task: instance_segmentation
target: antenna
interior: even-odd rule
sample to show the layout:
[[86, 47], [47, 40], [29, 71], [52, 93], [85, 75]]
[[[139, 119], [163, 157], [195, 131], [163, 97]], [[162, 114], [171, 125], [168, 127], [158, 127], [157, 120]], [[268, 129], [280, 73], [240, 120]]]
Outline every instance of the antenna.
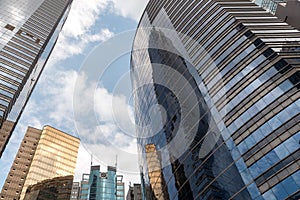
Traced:
[[93, 161], [93, 155], [91, 153], [91, 168], [93, 164], [92, 165]]
[[116, 153], [116, 161], [115, 166], [117, 170], [117, 167], [118, 155]]

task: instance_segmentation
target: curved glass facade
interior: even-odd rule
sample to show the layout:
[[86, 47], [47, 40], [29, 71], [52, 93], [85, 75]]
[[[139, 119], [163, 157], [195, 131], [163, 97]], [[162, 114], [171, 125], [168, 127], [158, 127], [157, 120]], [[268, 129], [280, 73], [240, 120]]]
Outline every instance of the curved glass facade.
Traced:
[[246, 0], [237, 1], [221, 0], [186, 1], [182, 0], [173, 0], [159, 1], [151, 0], [147, 6], [139, 25], [133, 46], [131, 62], [131, 73], [134, 92], [136, 128], [144, 195], [151, 199], [299, 199], [300, 178], [299, 144], [300, 136], [299, 115], [300, 107], [299, 92], [300, 36], [300, 32], [275, 17], [253, 3]]

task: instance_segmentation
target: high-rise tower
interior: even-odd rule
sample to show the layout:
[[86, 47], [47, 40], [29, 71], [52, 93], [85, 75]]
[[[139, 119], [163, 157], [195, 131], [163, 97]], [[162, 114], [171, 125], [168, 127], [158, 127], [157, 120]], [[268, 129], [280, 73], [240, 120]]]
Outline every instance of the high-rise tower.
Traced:
[[73, 176], [74, 174], [80, 140], [79, 139], [49, 126], [46, 126], [41, 130], [30, 127], [27, 130], [8, 175], [5, 182], [0, 195], [0, 199], [23, 199], [28, 187], [43, 181], [49, 179], [71, 175]]
[[86, 199], [93, 200], [100, 200], [104, 199], [117, 200], [124, 200], [125, 198], [125, 189], [122, 175], [117, 175], [116, 172], [116, 167], [108, 166], [107, 171], [108, 172], [100, 172], [100, 166], [98, 165], [96, 166], [91, 166], [90, 174], [88, 179], [87, 176], [89, 174], [83, 174], [81, 185], [81, 190], [79, 195], [79, 199], [88, 200]]
[[[300, 138], [300, 95], [299, 89], [300, 75], [300, 31], [294, 28], [248, 0], [197, 0], [193, 1], [177, 0], [150, 0], [142, 17], [134, 40], [131, 64], [131, 75], [134, 94], [136, 127], [142, 177], [143, 192], [150, 197], [155, 194], [156, 199], [165, 199], [166, 193], [168, 199], [298, 199], [300, 184], [299, 142]], [[149, 144], [156, 147], [152, 159], [160, 155], [161, 174], [157, 182], [152, 181], [148, 150]], [[155, 189], [164, 187], [160, 190]]]
[[10, 131], [8, 128], [5, 134], [1, 134], [0, 147], [0, 156], [1, 156], [13, 130], [35, 86], [56, 42], [60, 31], [67, 17], [72, 0], [32, 0], [16, 1], [4, 0], [0, 2], [0, 127], [8, 123]]

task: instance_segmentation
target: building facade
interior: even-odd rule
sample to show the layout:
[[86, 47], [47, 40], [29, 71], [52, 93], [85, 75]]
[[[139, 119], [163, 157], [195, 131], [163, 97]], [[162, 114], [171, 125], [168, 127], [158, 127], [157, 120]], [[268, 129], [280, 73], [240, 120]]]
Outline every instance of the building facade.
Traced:
[[127, 195], [126, 196], [126, 200], [143, 200], [142, 195], [142, 193], [141, 184], [133, 184], [133, 186], [130, 185], [128, 191]]
[[72, 185], [73, 181], [73, 177], [74, 176], [70, 175], [69, 176], [57, 177], [52, 179], [48, 179], [37, 183], [28, 187], [25, 194], [24, 200], [68, 200], [72, 199], [71, 197]]
[[56, 42], [57, 38], [70, 10], [71, 0], [26, 0], [21, 2], [5, 0], [0, 2], [0, 87], [0, 128], [7, 123], [13, 124], [9, 133], [0, 140], [0, 157], [18, 120], [35, 86]]
[[80, 183], [78, 182], [73, 182], [71, 194], [71, 196], [70, 200], [77, 200], [79, 199], [80, 189]]
[[83, 174], [82, 177], [82, 179], [80, 183], [80, 187], [79, 200], [88, 200], [89, 198], [89, 174]]
[[[299, 199], [300, 178], [299, 146], [300, 132], [299, 120], [300, 102], [299, 84], [300, 76], [299, 68], [300, 60], [300, 32], [252, 2], [247, 0], [207, 0], [199, 1], [170, 0], [164, 1], [150, 0], [142, 17], [134, 41], [131, 62], [131, 73], [134, 95], [136, 127], [142, 180], [143, 194], [150, 199], [292, 199]], [[162, 170], [155, 170], [158, 181], [153, 181], [153, 168], [160, 166]]]
[[[125, 190], [123, 180], [123, 176], [121, 175], [117, 175], [116, 172], [116, 168], [114, 167], [108, 166], [107, 171], [108, 172], [100, 172], [100, 166], [98, 165], [96, 166], [91, 166], [91, 168], [88, 180], [86, 178], [86, 173], [83, 179], [81, 185], [80, 199], [97, 200], [124, 200], [125, 198]], [[88, 186], [87, 184], [88, 181]]]
[[4, 121], [1, 128], [0, 129], [0, 157], [1, 157], [4, 150], [11, 134], [14, 128], [15, 124], [14, 122], [6, 120], [7, 121]]
[[46, 126], [41, 130], [29, 127], [28, 128], [16, 156], [5, 182], [0, 195], [0, 199], [10, 199], [14, 200], [23, 199], [28, 187], [44, 180], [62, 176], [74, 175], [79, 145], [79, 139], [49, 126]]

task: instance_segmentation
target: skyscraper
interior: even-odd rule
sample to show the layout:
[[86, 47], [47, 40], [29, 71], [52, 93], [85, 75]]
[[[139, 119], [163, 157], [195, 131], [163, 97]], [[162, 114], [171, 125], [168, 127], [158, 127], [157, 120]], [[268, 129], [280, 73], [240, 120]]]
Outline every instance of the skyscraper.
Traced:
[[[155, 195], [156, 199], [165, 199], [166, 191], [169, 199], [270, 199], [299, 198], [300, 178], [299, 148], [300, 130], [299, 121], [300, 101], [299, 96], [300, 32], [248, 0], [197, 0], [193, 1], [175, 0], [160, 1], [150, 0], [142, 17], [134, 41], [131, 62], [131, 75], [134, 94], [136, 127], [143, 189], [147, 196]], [[160, 154], [161, 175], [158, 182], [151, 181], [148, 150], [149, 145], [155, 146], [155, 152], [152, 156], [153, 160]], [[161, 183], [165, 183], [159, 195], [155, 194]]]
[[56, 42], [60, 31], [67, 17], [72, 0], [34, 0], [14, 1], [4, 0], [0, 2], [0, 92], [0, 128], [7, 123], [12, 124], [11, 129], [0, 141], [0, 157], [20, 116], [35, 86]]
[[[108, 166], [107, 171], [108, 172], [100, 172], [100, 166], [98, 165], [96, 166], [91, 166], [91, 168], [88, 180], [82, 180], [85, 181], [80, 185], [84, 186], [84, 190], [82, 190], [83, 188], [82, 186], [81, 190], [80, 199], [99, 200], [105, 199], [114, 200], [124, 200], [125, 198], [125, 190], [123, 180], [123, 176], [121, 175], [117, 175], [116, 172], [116, 168], [114, 167]], [[88, 181], [88, 190], [88, 194], [86, 194], [87, 190], [86, 183]], [[84, 175], [83, 178], [85, 177]]]
[[21, 144], [1, 192], [0, 199], [23, 199], [28, 187], [44, 180], [62, 176], [74, 175], [74, 173], [79, 145], [79, 139], [49, 126], [45, 126], [42, 130], [30, 127], [29, 126]]

